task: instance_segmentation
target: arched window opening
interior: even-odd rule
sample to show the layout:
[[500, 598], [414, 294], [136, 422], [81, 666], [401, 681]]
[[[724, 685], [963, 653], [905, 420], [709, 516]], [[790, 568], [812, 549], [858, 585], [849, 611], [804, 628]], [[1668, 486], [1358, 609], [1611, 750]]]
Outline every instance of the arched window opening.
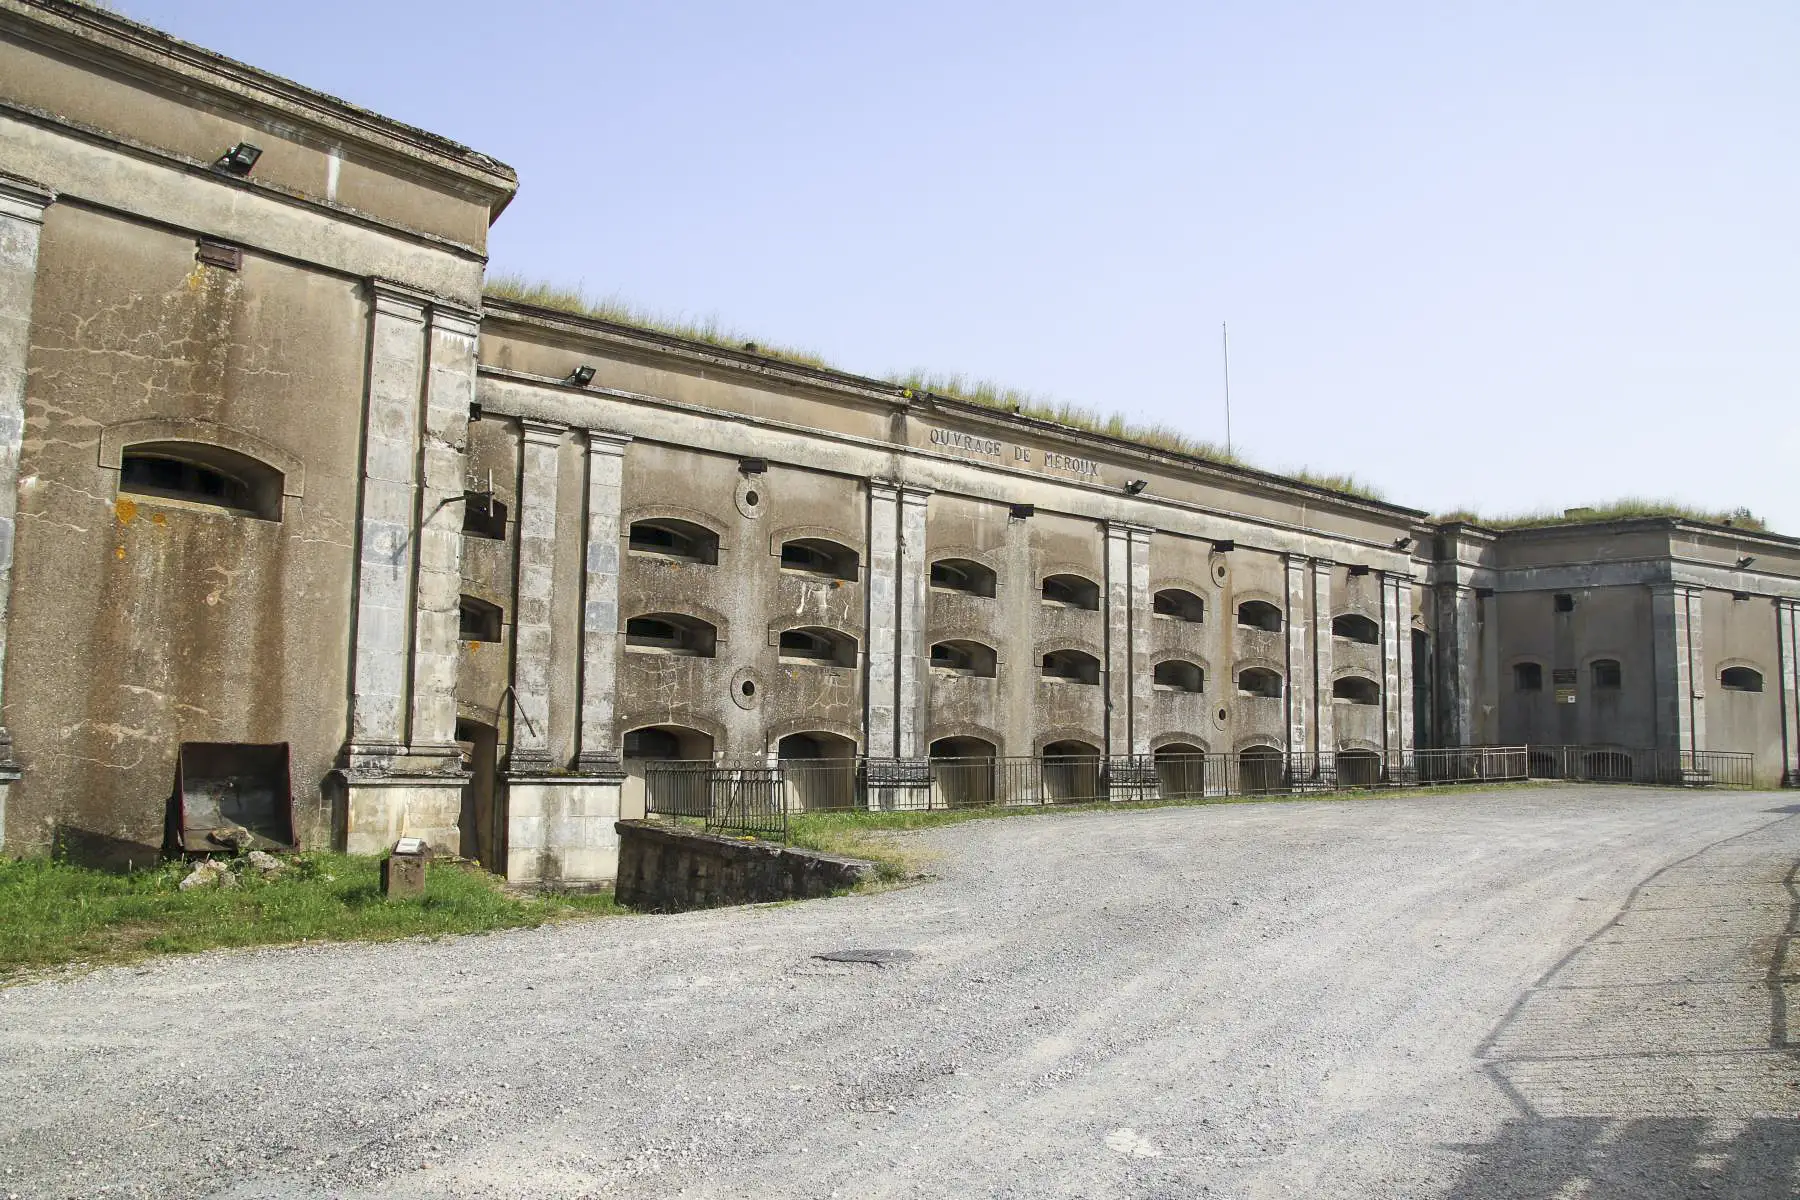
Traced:
[[1237, 757], [1239, 791], [1244, 794], [1263, 794], [1284, 790], [1285, 759], [1280, 750], [1266, 746], [1254, 746], [1243, 749]]
[[997, 656], [994, 649], [977, 642], [962, 640], [951, 640], [934, 644], [931, 649], [930, 666], [935, 674], [971, 677], [994, 678], [997, 674]]
[[1595, 690], [1619, 690], [1622, 686], [1622, 676], [1621, 665], [1617, 660], [1607, 659], [1594, 660], [1590, 667], [1592, 686]]
[[1052, 803], [1090, 803], [1105, 799], [1102, 787], [1102, 761], [1098, 747], [1082, 741], [1064, 740], [1047, 744], [1043, 749], [1042, 780], [1045, 800]]
[[1760, 692], [1764, 690], [1764, 683], [1762, 674], [1753, 668], [1742, 666], [1735, 666], [1723, 669], [1720, 676], [1721, 685], [1725, 690], [1749, 692]]
[[1158, 690], [1197, 694], [1204, 692], [1204, 671], [1198, 664], [1181, 660], [1168, 660], [1155, 664], [1153, 671], [1153, 688]]
[[1334, 681], [1332, 689], [1333, 699], [1346, 701], [1354, 704], [1375, 705], [1380, 703], [1380, 687], [1373, 679], [1356, 676], [1347, 676]]
[[777, 757], [782, 767], [787, 806], [792, 811], [842, 811], [858, 807], [856, 767], [856, 743], [846, 738], [823, 730], [784, 735], [777, 744]]
[[1280, 697], [1283, 693], [1283, 681], [1281, 676], [1273, 670], [1252, 667], [1240, 672], [1238, 678], [1238, 690], [1240, 695], [1252, 697]]
[[713, 737], [703, 732], [682, 726], [666, 725], [648, 727], [627, 732], [623, 738], [622, 757], [627, 760], [706, 762], [712, 759], [714, 751]]
[[478, 598], [464, 594], [459, 598], [459, 637], [461, 641], [497, 643], [502, 640], [503, 610], [498, 606]]
[[1380, 643], [1380, 628], [1377, 622], [1365, 615], [1350, 613], [1334, 617], [1332, 624], [1332, 633], [1334, 637], [1341, 638], [1363, 644], [1376, 645]]
[[119, 492], [204, 505], [259, 519], [275, 521], [281, 520], [284, 477], [281, 471], [250, 456], [207, 443], [189, 442], [152, 442], [128, 446], [122, 451]]
[[1100, 607], [1100, 594], [1098, 584], [1082, 577], [1070, 574], [1055, 574], [1046, 577], [1042, 584], [1042, 602], [1048, 605], [1090, 611], [1098, 611]]
[[1374, 787], [1380, 785], [1382, 773], [1382, 764], [1380, 756], [1369, 750], [1350, 750], [1337, 753], [1335, 757], [1336, 783], [1341, 787]]
[[1041, 676], [1045, 681], [1098, 686], [1100, 665], [1097, 657], [1077, 650], [1058, 650], [1045, 654], [1042, 659]]
[[856, 663], [857, 645], [854, 640], [835, 631], [821, 628], [798, 628], [781, 632], [778, 641], [778, 658], [782, 663], [853, 667]]
[[817, 538], [800, 538], [782, 544], [780, 559], [782, 568], [793, 572], [847, 580], [857, 579], [858, 556], [856, 551], [839, 543]]
[[492, 540], [504, 540], [506, 536], [508, 508], [506, 504], [487, 492], [465, 491], [463, 495], [463, 518], [462, 531], [465, 535]]
[[1205, 604], [1203, 599], [1191, 592], [1181, 589], [1164, 589], [1156, 592], [1153, 597], [1153, 616], [1193, 623], [1202, 623], [1205, 618]]
[[685, 521], [661, 518], [635, 522], [629, 528], [628, 550], [635, 554], [659, 557], [713, 566], [718, 560], [719, 540], [717, 535], [704, 527]]
[[1515, 690], [1522, 692], [1540, 692], [1543, 688], [1543, 669], [1541, 664], [1528, 662], [1515, 664], [1513, 669]]
[[1155, 750], [1153, 758], [1157, 774], [1160, 796], [1165, 799], [1196, 799], [1205, 795], [1207, 762], [1204, 750], [1198, 745], [1183, 743], [1171, 743]]
[[1240, 626], [1271, 632], [1279, 632], [1282, 628], [1282, 611], [1274, 605], [1265, 601], [1252, 600], [1239, 604], [1237, 612], [1237, 621]]
[[716, 653], [717, 630], [708, 622], [681, 614], [655, 613], [629, 618], [626, 625], [626, 652], [692, 657], [714, 657]]
[[990, 598], [996, 595], [997, 574], [985, 565], [966, 559], [941, 559], [931, 563], [929, 581], [932, 588]]
[[996, 769], [997, 747], [987, 740], [974, 737], [951, 737], [933, 741], [929, 747], [932, 807], [955, 808], [984, 807], [994, 804], [996, 799]]

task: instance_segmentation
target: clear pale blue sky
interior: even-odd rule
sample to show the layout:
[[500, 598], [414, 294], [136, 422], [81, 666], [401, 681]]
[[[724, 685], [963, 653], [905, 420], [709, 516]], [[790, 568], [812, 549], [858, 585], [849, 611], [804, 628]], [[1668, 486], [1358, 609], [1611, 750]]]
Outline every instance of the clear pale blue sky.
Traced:
[[125, 15], [481, 149], [518, 169], [522, 192], [493, 232], [492, 263], [676, 314], [714, 315], [751, 336], [809, 347], [849, 370], [956, 369], [1223, 440], [1219, 323], [1231, 323], [1234, 440], [1258, 465], [1355, 472], [1412, 507], [1503, 512], [1645, 494], [1755, 511], [1789, 534], [1800, 527], [1800, 3], [1320, 3], [641, 3], [119, 0]]

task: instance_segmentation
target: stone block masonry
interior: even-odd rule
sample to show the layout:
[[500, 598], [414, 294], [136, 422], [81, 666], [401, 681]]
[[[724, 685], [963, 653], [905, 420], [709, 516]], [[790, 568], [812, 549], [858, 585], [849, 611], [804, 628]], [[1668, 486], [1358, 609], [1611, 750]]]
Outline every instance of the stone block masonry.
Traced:
[[616, 826], [620, 844], [615, 896], [620, 904], [641, 910], [671, 912], [738, 904], [819, 898], [853, 887], [874, 877], [875, 865], [864, 860], [750, 840], [737, 839], [649, 821], [619, 821]]

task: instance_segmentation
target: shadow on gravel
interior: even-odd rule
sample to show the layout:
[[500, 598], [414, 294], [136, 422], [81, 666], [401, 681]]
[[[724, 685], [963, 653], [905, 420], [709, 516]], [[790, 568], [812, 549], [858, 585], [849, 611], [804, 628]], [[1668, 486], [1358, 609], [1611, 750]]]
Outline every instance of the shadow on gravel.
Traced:
[[1739, 1123], [1731, 1136], [1718, 1137], [1711, 1117], [1653, 1118], [1621, 1121], [1611, 1117], [1511, 1120], [1491, 1143], [1463, 1148], [1472, 1158], [1447, 1200], [1547, 1200], [1552, 1197], [1579, 1196], [1584, 1200], [1682, 1200], [1705, 1195], [1748, 1200], [1791, 1200], [1800, 1190], [1795, 1164], [1800, 1155], [1800, 1123], [1788, 1118], [1760, 1117]]
[[[1800, 863], [1792, 863], [1779, 881], [1765, 873], [1764, 895], [1732, 905], [1713, 890], [1742, 883], [1748, 868], [1734, 844], [1767, 832], [1779, 820], [1668, 865], [1636, 885], [1621, 911], [1523, 994], [1478, 1050], [1483, 1070], [1519, 1111], [1490, 1142], [1455, 1146], [1467, 1161], [1447, 1200], [1532, 1200], [1579, 1196], [1586, 1200], [1671, 1200], [1705, 1196], [1781, 1200], [1800, 1196], [1800, 1049], [1789, 1026], [1800, 978]], [[1800, 807], [1777, 810], [1789, 819]]]

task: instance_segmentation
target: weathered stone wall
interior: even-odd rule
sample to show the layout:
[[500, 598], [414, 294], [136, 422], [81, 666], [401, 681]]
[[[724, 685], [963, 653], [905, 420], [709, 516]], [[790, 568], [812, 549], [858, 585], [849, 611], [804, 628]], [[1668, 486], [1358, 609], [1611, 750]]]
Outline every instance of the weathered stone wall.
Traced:
[[[194, 237], [144, 226], [63, 202], [48, 209], [34, 312], [6, 697], [6, 722], [29, 769], [14, 789], [8, 843], [25, 850], [63, 839], [143, 856], [159, 844], [182, 741], [289, 742], [304, 839], [316, 844], [331, 832], [320, 786], [342, 746], [356, 534], [358, 439], [368, 302], [357, 282], [248, 252], [238, 272], [198, 264]], [[117, 440], [243, 443], [290, 464], [278, 521], [120, 492]]]
[[617, 823], [619, 870], [614, 894], [622, 905], [643, 910], [670, 912], [729, 905], [818, 898], [857, 886], [874, 877], [875, 864], [857, 859], [769, 843], [731, 838], [653, 822], [621, 821]]

